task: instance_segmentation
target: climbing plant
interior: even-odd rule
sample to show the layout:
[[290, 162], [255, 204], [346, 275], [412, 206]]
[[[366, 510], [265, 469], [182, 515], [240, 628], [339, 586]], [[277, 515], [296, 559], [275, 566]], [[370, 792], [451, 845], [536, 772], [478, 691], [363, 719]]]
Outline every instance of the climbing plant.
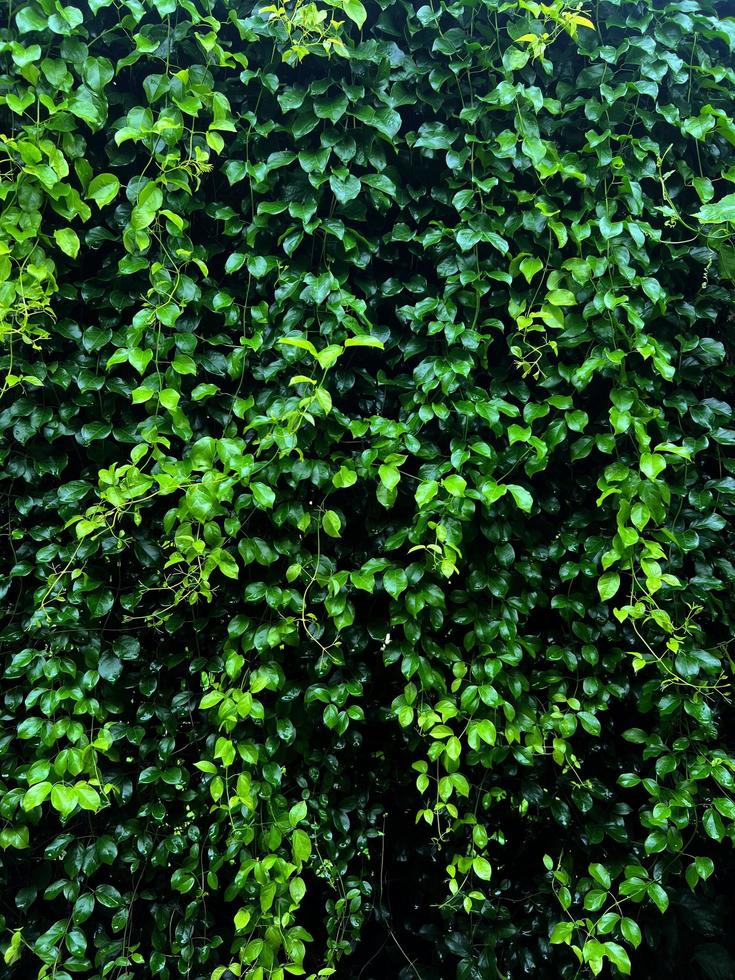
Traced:
[[735, 823], [735, 752], [731, 729], [735, 482], [732, 311], [735, 294], [735, 12], [716, 0], [598, 0], [594, 3], [469, 0], [289, 0], [271, 5], [230, 0], [20, 0], [0, 27], [0, 479], [2, 483], [2, 731], [0, 735], [0, 944], [6, 977], [282, 980], [286, 977], [557, 978], [630, 975], [729, 978], [735, 971], [727, 919]]

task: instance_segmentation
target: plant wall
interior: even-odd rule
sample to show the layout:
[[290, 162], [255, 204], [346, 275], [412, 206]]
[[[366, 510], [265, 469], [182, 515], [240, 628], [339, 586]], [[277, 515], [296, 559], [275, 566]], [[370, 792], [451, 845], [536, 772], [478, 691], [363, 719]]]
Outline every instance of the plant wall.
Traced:
[[8, 7], [0, 32], [0, 274], [3, 689], [0, 711], [0, 946], [3, 978], [253, 980], [313, 977], [521, 978], [735, 976], [727, 935], [735, 817], [735, 747], [731, 719], [735, 482], [733, 395], [735, 233], [735, 18], [718, 0], [599, 0], [587, 8], [518, 0], [324, 0], [267, 5], [246, 0], [23, 0]]

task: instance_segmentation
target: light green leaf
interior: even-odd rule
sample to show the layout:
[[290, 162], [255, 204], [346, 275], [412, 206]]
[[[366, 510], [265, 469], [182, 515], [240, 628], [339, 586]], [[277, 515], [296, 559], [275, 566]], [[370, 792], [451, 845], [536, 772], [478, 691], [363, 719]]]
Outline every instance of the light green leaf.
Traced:
[[309, 837], [305, 832], [299, 829], [294, 829], [291, 839], [293, 856], [296, 862], [303, 862], [308, 860], [311, 854], [312, 849]]
[[144, 350], [136, 347], [129, 350], [127, 356], [128, 360], [138, 373], [143, 375], [148, 365], [153, 357], [153, 352], [150, 348]]
[[605, 942], [604, 946], [606, 954], [609, 959], [623, 975], [629, 975], [631, 971], [631, 965], [629, 957], [624, 948], [618, 944], [613, 942]]
[[12, 965], [20, 959], [23, 947], [22, 940], [22, 930], [18, 929], [13, 932], [9, 943], [3, 955], [5, 965]]
[[544, 268], [544, 263], [536, 257], [528, 257], [523, 259], [520, 265], [520, 270], [528, 283], [530, 284], [535, 275]]
[[609, 571], [598, 579], [597, 585], [598, 591], [602, 600], [606, 601], [614, 597], [620, 588], [621, 578], [617, 572]]
[[436, 497], [439, 487], [438, 481], [433, 480], [421, 482], [415, 492], [415, 499], [419, 506], [422, 507]]
[[152, 224], [163, 203], [163, 195], [161, 189], [151, 180], [142, 190], [138, 196], [137, 204], [132, 210], [130, 222], [132, 227], [136, 230], [143, 230]]
[[332, 482], [336, 489], [348, 488], [354, 485], [357, 481], [357, 475], [355, 471], [343, 465], [332, 478]]
[[380, 349], [384, 349], [384, 343], [380, 340], [378, 338], [366, 335], [362, 335], [351, 337], [346, 339], [344, 343], [344, 348], [355, 347], [364, 347]]
[[605, 889], [609, 889], [611, 884], [611, 877], [606, 867], [599, 863], [594, 863], [589, 865], [589, 872], [593, 879]]
[[51, 805], [63, 816], [67, 816], [74, 810], [77, 804], [77, 799], [75, 791], [72, 787], [62, 783], [58, 783], [53, 786], [51, 793]]
[[62, 251], [67, 255], [75, 259], [80, 249], [80, 242], [76, 232], [69, 228], [59, 229], [54, 231], [54, 239]]
[[322, 521], [322, 526], [326, 534], [333, 538], [340, 538], [342, 523], [338, 514], [332, 510], [328, 510], [323, 514]]
[[492, 868], [489, 861], [485, 857], [478, 856], [473, 859], [472, 866], [474, 873], [481, 879], [488, 882], [492, 876]]
[[396, 599], [405, 591], [408, 586], [408, 581], [406, 573], [403, 569], [389, 569], [384, 574], [383, 581], [384, 587], [387, 593]]
[[357, 25], [358, 29], [362, 29], [366, 19], [366, 10], [361, 0], [343, 0], [341, 7], [345, 14]]
[[735, 192], [722, 198], [718, 201], [705, 205], [696, 212], [694, 216], [704, 223], [735, 222]]
[[99, 811], [101, 804], [101, 799], [99, 794], [96, 789], [87, 782], [82, 781], [75, 784], [74, 789], [76, 795], [76, 799], [81, 809], [93, 812]]
[[269, 509], [273, 507], [275, 500], [275, 492], [268, 486], [261, 482], [253, 482], [250, 487], [251, 491], [258, 506], [262, 509]]
[[556, 924], [553, 928], [550, 937], [550, 943], [555, 944], [561, 944], [569, 942], [573, 933], [574, 927], [574, 923], [565, 921]]
[[640, 460], [640, 470], [650, 479], [655, 479], [666, 467], [666, 461], [663, 456], [655, 453], [643, 453]]
[[33, 809], [41, 805], [51, 792], [52, 788], [52, 783], [45, 781], [36, 784], [26, 791], [23, 797], [22, 806], [25, 811]]
[[463, 497], [467, 486], [466, 480], [458, 474], [453, 474], [443, 479], [442, 483], [444, 487], [451, 496], [458, 497]]
[[389, 491], [393, 490], [398, 484], [401, 477], [399, 469], [394, 464], [382, 464], [379, 468], [379, 477], [381, 482], [386, 488]]
[[625, 917], [621, 921], [621, 931], [624, 938], [636, 948], [640, 945], [642, 938], [641, 930], [635, 921], [629, 918]]
[[530, 512], [533, 505], [533, 498], [529, 491], [520, 485], [506, 484], [507, 489], [511, 494], [517, 506], [524, 512]]
[[197, 369], [196, 362], [188, 355], [180, 353], [175, 356], [172, 365], [175, 372], [181, 375], [197, 375]]
[[573, 293], [567, 289], [554, 289], [549, 292], [546, 297], [546, 302], [547, 302], [555, 306], [570, 306], [576, 304], [577, 300]]
[[315, 358], [317, 357], [317, 351], [313, 344], [304, 338], [294, 337], [285, 337], [278, 339], [277, 343], [283, 346], [288, 346], [306, 351]]
[[159, 398], [163, 407], [170, 411], [175, 411], [180, 401], [180, 393], [174, 389], [166, 388], [159, 393]]

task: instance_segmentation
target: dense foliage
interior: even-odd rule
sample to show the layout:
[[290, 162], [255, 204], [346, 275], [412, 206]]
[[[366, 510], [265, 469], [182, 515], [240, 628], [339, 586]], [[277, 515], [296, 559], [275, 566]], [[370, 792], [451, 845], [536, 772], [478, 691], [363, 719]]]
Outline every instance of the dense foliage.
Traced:
[[589, 8], [511, 0], [323, 0], [268, 6], [243, 0], [20, 0], [0, 27], [0, 261], [3, 701], [0, 746], [1, 977], [228, 980], [288, 977], [559, 978], [624, 975], [732, 978], [735, 966], [726, 936], [735, 821], [735, 750], [730, 723], [735, 464], [733, 302], [735, 295], [735, 20], [718, 0], [600, 0]]

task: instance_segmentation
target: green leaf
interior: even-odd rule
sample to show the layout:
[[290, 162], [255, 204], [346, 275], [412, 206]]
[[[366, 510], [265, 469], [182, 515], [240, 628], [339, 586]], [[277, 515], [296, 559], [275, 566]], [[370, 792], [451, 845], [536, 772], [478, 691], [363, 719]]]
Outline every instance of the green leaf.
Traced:
[[345, 348], [363, 347], [379, 349], [384, 349], [384, 342], [378, 339], [378, 338], [366, 335], [361, 335], [347, 338], [344, 343]]
[[253, 482], [250, 487], [252, 493], [258, 507], [262, 509], [269, 509], [273, 507], [275, 502], [275, 492], [268, 486], [260, 482]]
[[83, 120], [94, 130], [99, 129], [105, 121], [107, 113], [107, 103], [103, 96], [95, 92], [86, 85], [81, 85], [74, 93], [67, 103], [69, 111], [74, 115]]
[[564, 944], [569, 943], [572, 937], [574, 929], [574, 923], [565, 921], [556, 924], [552, 929], [549, 940], [551, 944]]
[[10, 941], [3, 954], [3, 960], [6, 965], [13, 965], [21, 956], [22, 948], [22, 929], [17, 929], [12, 934]]
[[163, 195], [161, 189], [151, 180], [144, 187], [138, 196], [137, 202], [131, 213], [131, 226], [136, 230], [143, 230], [152, 224], [163, 203]]
[[101, 678], [111, 683], [113, 683], [121, 677], [123, 670], [123, 666], [121, 661], [112, 651], [106, 651], [100, 658], [98, 666], [98, 671]]
[[185, 894], [192, 890], [196, 883], [196, 879], [192, 873], [184, 869], [177, 869], [173, 874], [171, 878], [171, 885], [174, 890], [180, 893]]
[[624, 938], [636, 948], [640, 945], [642, 939], [641, 930], [635, 921], [629, 918], [625, 917], [621, 921], [621, 931]]
[[481, 233], [473, 229], [465, 227], [457, 230], [455, 234], [455, 238], [458, 245], [464, 253], [474, 248], [481, 239]]
[[335, 196], [339, 203], [344, 204], [348, 203], [356, 198], [359, 194], [362, 186], [359, 178], [353, 175], [349, 174], [341, 178], [333, 174], [329, 179], [329, 183]]
[[311, 854], [312, 849], [309, 837], [303, 830], [295, 829], [292, 834], [291, 839], [292, 849], [294, 861], [301, 863], [307, 861]]
[[75, 259], [80, 249], [80, 242], [76, 233], [70, 228], [58, 229], [54, 231], [54, 238], [60, 249], [67, 255]]
[[37, 8], [27, 5], [20, 9], [15, 15], [15, 19], [18, 31], [20, 35], [33, 31], [44, 31], [47, 27], [47, 17], [41, 15]]
[[68, 816], [76, 807], [77, 803], [76, 793], [72, 787], [62, 783], [56, 783], [51, 790], [51, 805], [55, 809], [64, 817]]
[[277, 342], [282, 345], [304, 350], [308, 352], [312, 357], [317, 358], [317, 351], [313, 344], [304, 338], [294, 337], [285, 337], [283, 338], [279, 338]]
[[620, 916], [614, 912], [606, 912], [597, 920], [596, 929], [597, 936], [611, 933], [620, 919]]
[[326, 510], [322, 517], [322, 526], [326, 534], [333, 538], [340, 538], [342, 523], [338, 514], [332, 510]]
[[268, 271], [268, 260], [263, 256], [256, 256], [247, 257], [247, 271], [256, 279], [264, 277]]
[[647, 837], [644, 843], [646, 854], [659, 853], [666, 849], [667, 841], [666, 833], [660, 830], [657, 830], [650, 833]]
[[175, 372], [180, 375], [197, 375], [197, 369], [196, 362], [190, 356], [179, 353], [174, 358], [172, 362], [172, 367]]
[[527, 513], [531, 511], [533, 504], [533, 498], [529, 491], [521, 486], [512, 484], [507, 484], [505, 488], [510, 492], [517, 506], [523, 511]]
[[602, 889], [594, 889], [587, 892], [584, 899], [584, 906], [585, 910], [594, 911], [598, 911], [606, 902], [608, 898], [608, 894], [606, 890]]
[[366, 10], [361, 0], [342, 0], [341, 8], [347, 16], [357, 25], [358, 29], [362, 29], [366, 19]]
[[228, 768], [235, 761], [236, 753], [233, 742], [229, 739], [223, 737], [219, 737], [216, 742], [214, 752], [214, 759], [220, 759], [224, 768]]
[[86, 193], [87, 197], [95, 201], [100, 209], [113, 201], [119, 192], [120, 186], [119, 180], [115, 175], [108, 173], [102, 173], [93, 178], [89, 184]]
[[201, 401], [218, 393], [219, 389], [217, 386], [211, 383], [198, 384], [192, 391], [191, 396], [192, 400], [196, 402]]
[[597, 584], [597, 588], [602, 601], [608, 601], [616, 595], [620, 587], [621, 581], [620, 575], [617, 572], [609, 571], [598, 579]]
[[714, 863], [712, 859], [708, 857], [696, 857], [693, 862], [698, 875], [702, 880], [706, 880], [714, 873]]
[[439, 488], [438, 481], [432, 480], [421, 482], [415, 492], [415, 498], [420, 508], [424, 506], [437, 496]]
[[532, 429], [530, 426], [526, 427], [520, 426], [516, 424], [513, 424], [508, 427], [508, 436], [509, 444], [512, 445], [519, 442], [528, 442], [532, 435]]
[[554, 289], [549, 292], [546, 297], [546, 301], [552, 305], [561, 307], [575, 305], [577, 301], [575, 296], [569, 289]]
[[159, 393], [160, 404], [169, 411], [175, 411], [180, 401], [180, 393], [174, 389], [166, 388]]
[[143, 375], [148, 365], [153, 358], [153, 351], [149, 349], [143, 350], [139, 348], [133, 348], [128, 353], [128, 359], [130, 363], [136, 370], [139, 374]]
[[492, 874], [492, 869], [490, 863], [486, 858], [480, 856], [473, 858], [472, 866], [474, 873], [481, 879], [485, 881], [490, 881]]
[[350, 572], [350, 579], [357, 589], [371, 593], [374, 591], [374, 586], [375, 580], [373, 574], [357, 570], [359, 571]]
[[390, 491], [394, 489], [398, 484], [400, 480], [400, 471], [395, 465], [389, 464], [382, 464], [379, 468], [379, 477], [382, 484]]
[[240, 269], [245, 263], [247, 258], [245, 254], [236, 252], [230, 254], [225, 263], [225, 272], [228, 274], [232, 274]]
[[75, 925], [85, 922], [91, 915], [94, 909], [95, 903], [95, 898], [93, 893], [88, 892], [79, 896], [74, 905], [72, 916], [72, 920]]
[[594, 863], [589, 865], [589, 872], [596, 882], [601, 885], [603, 889], [609, 889], [611, 885], [611, 877], [606, 867], [599, 863]]
[[702, 824], [707, 835], [715, 840], [720, 841], [724, 838], [725, 832], [724, 825], [720, 816], [717, 811], [710, 807], [704, 813], [702, 820]]
[[618, 944], [613, 942], [605, 942], [604, 946], [607, 957], [620, 972], [625, 975], [629, 975], [631, 971], [631, 965], [629, 957], [624, 948]]
[[289, 823], [291, 827], [295, 827], [300, 822], [306, 818], [307, 814], [307, 804], [303, 801], [299, 801], [290, 808], [289, 813]]
[[599, 719], [592, 713], [585, 711], [579, 711], [577, 715], [585, 731], [594, 736], [599, 736], [601, 733], [601, 725]]
[[93, 812], [98, 811], [102, 805], [100, 796], [96, 789], [86, 782], [82, 781], [75, 784], [74, 788], [77, 802], [81, 809]]
[[522, 260], [520, 264], [520, 270], [528, 283], [530, 284], [535, 275], [544, 268], [544, 264], [538, 257], [527, 257]]
[[510, 72], [519, 70], [527, 64], [530, 56], [529, 52], [521, 50], [520, 48], [510, 47], [505, 50], [502, 60], [504, 68]]
[[234, 917], [234, 923], [237, 932], [243, 932], [246, 928], [251, 919], [251, 913], [245, 909], [240, 909]]
[[449, 494], [454, 497], [463, 497], [467, 486], [466, 480], [457, 474], [453, 474], [443, 479], [442, 484]]
[[659, 454], [643, 453], [640, 460], [640, 469], [649, 479], [654, 480], [666, 467], [666, 462], [663, 456]]
[[239, 577], [239, 568], [237, 562], [230, 553], [223, 549], [216, 549], [213, 553], [213, 557], [223, 575], [232, 580], [237, 580]]
[[658, 883], [654, 882], [647, 885], [647, 893], [648, 895], [656, 905], [661, 913], [665, 912], [669, 904], [669, 900], [667, 895], [663, 888]]
[[342, 465], [337, 473], [332, 478], [333, 485], [338, 489], [348, 488], [354, 485], [357, 481], [357, 475], [354, 470]]
[[641, 280], [641, 284], [644, 292], [652, 302], [656, 303], [665, 297], [665, 293], [660, 284], [655, 278], [647, 277]]
[[95, 897], [98, 902], [106, 908], [120, 908], [124, 903], [123, 899], [117, 888], [109, 884], [101, 884], [95, 888]]
[[693, 215], [704, 223], [712, 223], [735, 222], [735, 192], [722, 198], [716, 202], [706, 204]]
[[383, 584], [386, 591], [392, 598], [397, 599], [408, 588], [408, 581], [406, 573], [403, 569], [390, 569], [385, 572], [383, 579]]
[[575, 432], [580, 432], [584, 430], [589, 422], [589, 415], [585, 412], [580, 410], [576, 410], [565, 413], [565, 420], [569, 429]]
[[194, 763], [195, 767], [201, 771], [207, 774], [216, 774], [217, 768], [214, 764], [208, 761], [205, 760]]
[[23, 797], [22, 806], [25, 811], [33, 809], [41, 805], [49, 795], [52, 789], [52, 784], [47, 781], [43, 781], [34, 785], [27, 790]]
[[488, 719], [483, 719], [478, 721], [475, 729], [480, 739], [490, 745], [495, 745], [497, 734], [495, 725]]

